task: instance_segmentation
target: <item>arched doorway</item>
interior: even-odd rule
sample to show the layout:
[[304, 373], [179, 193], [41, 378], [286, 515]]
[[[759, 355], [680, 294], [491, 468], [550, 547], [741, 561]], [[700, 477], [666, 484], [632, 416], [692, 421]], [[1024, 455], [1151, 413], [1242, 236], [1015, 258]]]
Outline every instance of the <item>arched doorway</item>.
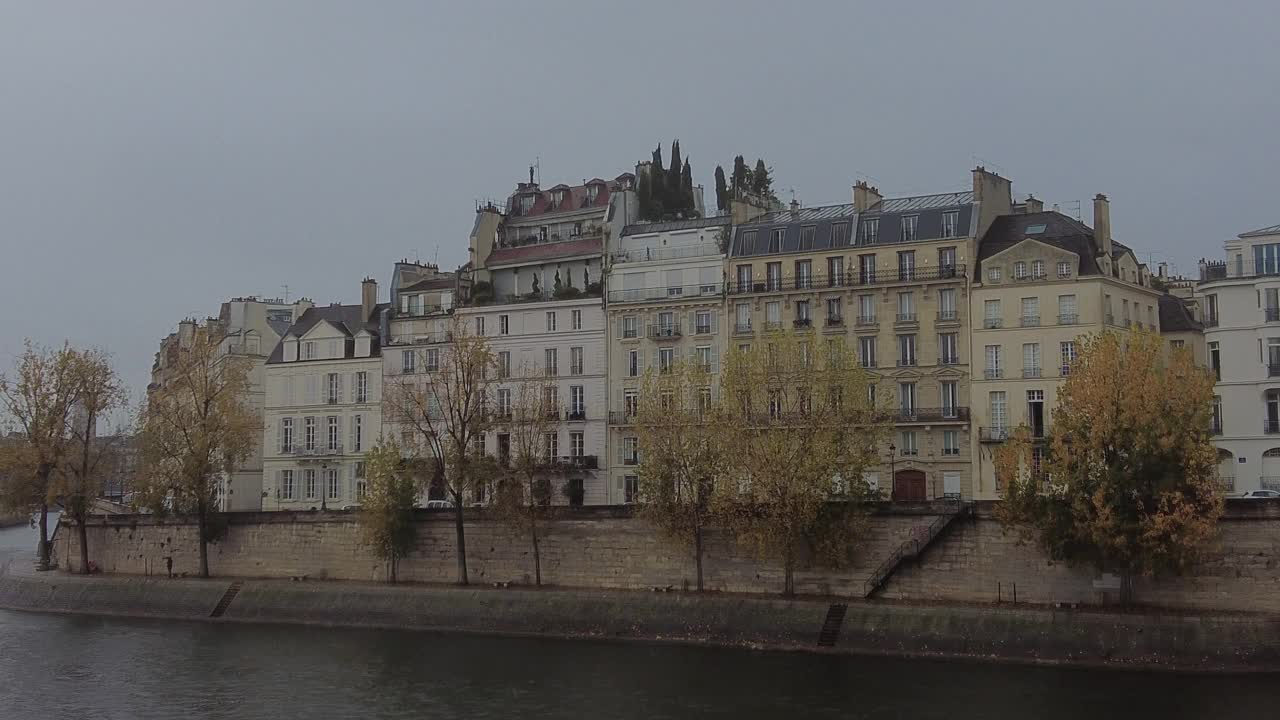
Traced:
[[1262, 454], [1261, 473], [1259, 480], [1261, 489], [1280, 490], [1280, 448], [1272, 448], [1267, 450]]
[[1234, 491], [1235, 487], [1235, 459], [1233, 454], [1229, 451], [1219, 448], [1218, 453], [1218, 482], [1223, 491], [1228, 492]]
[[896, 472], [894, 477], [893, 494], [893, 500], [897, 502], [927, 502], [927, 484], [925, 472], [918, 470], [902, 470]]

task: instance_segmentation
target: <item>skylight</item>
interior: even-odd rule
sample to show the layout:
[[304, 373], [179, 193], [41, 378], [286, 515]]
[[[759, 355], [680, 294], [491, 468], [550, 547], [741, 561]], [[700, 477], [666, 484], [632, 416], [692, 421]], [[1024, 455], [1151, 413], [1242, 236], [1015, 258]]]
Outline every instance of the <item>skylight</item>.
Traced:
[[1046, 229], [1046, 224], [1037, 224], [1035, 225], [1031, 225], [1026, 228], [1025, 234], [1029, 235], [1038, 234], [1042, 234]]

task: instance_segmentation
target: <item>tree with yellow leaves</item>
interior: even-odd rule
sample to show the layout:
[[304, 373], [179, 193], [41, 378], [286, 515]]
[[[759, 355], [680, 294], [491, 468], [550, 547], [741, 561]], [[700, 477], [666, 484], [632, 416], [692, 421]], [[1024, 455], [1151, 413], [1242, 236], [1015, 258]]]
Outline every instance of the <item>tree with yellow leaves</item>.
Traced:
[[499, 390], [499, 401], [494, 410], [494, 426], [500, 435], [506, 435], [507, 447], [497, 447], [498, 484], [493, 497], [493, 508], [497, 516], [519, 531], [528, 533], [531, 544], [535, 585], [541, 586], [541, 563], [540, 540], [545, 531], [545, 518], [549, 515], [553, 489], [552, 475], [557, 471], [557, 458], [548, 456], [547, 434], [556, 432], [560, 425], [555, 383], [544, 374], [527, 367], [519, 377]]
[[1216, 471], [1217, 452], [1209, 437], [1214, 380], [1210, 373], [1196, 365], [1188, 351], [1176, 350], [1166, 362], [1161, 336], [1147, 331], [1125, 335], [1109, 332], [1087, 338], [1060, 392], [1046, 446], [1037, 447], [1023, 430], [994, 454], [997, 476], [1003, 484], [1003, 499], [997, 511], [1001, 521], [1038, 545], [1052, 560], [1083, 564], [1122, 577], [1122, 597], [1130, 598], [1132, 576], [1178, 573], [1190, 566], [1215, 533], [1222, 506]]
[[417, 528], [413, 515], [415, 505], [422, 488], [420, 480], [405, 461], [401, 449], [393, 436], [379, 440], [366, 454], [366, 490], [361, 502], [359, 520], [365, 542], [370, 545], [375, 555], [386, 563], [389, 583], [398, 582], [399, 560], [410, 552], [415, 541]]
[[199, 531], [200, 577], [209, 577], [208, 543], [220, 538], [225, 528], [213, 495], [220, 473], [230, 473], [249, 456], [261, 436], [261, 419], [248, 402], [250, 362], [244, 358], [222, 352], [223, 335], [215, 324], [198, 327], [188, 343], [179, 347], [176, 361], [172, 363], [162, 383], [150, 392], [141, 416], [142, 485], [139, 489], [140, 504], [157, 512], [173, 512], [196, 516]]
[[805, 547], [835, 563], [846, 558], [862, 525], [865, 502], [873, 496], [862, 474], [877, 463], [877, 449], [888, 428], [884, 416], [868, 401], [867, 376], [854, 362], [842, 342], [829, 344], [825, 352], [815, 352], [808, 333], [777, 332], [765, 336], [748, 349], [730, 352], [721, 380], [720, 440], [724, 459], [714, 498], [727, 525], [740, 539], [755, 545], [760, 555], [777, 559], [784, 568], [784, 595], [794, 594], [794, 571]]
[[712, 502], [716, 479], [725, 473], [726, 427], [718, 407], [719, 393], [709, 369], [695, 364], [681, 362], [657, 372], [650, 368], [642, 382], [635, 422], [639, 449], [637, 506], [640, 515], [656, 525], [668, 538], [690, 550], [695, 564], [696, 588], [700, 593], [704, 588], [703, 562], [705, 531], [713, 521], [716, 508]]

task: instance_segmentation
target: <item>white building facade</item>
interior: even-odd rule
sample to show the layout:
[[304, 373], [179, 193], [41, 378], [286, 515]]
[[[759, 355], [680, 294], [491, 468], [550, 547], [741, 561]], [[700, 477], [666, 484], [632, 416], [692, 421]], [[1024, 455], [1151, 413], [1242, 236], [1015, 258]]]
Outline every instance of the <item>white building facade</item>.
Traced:
[[1280, 225], [1244, 233], [1225, 243], [1226, 259], [1222, 262], [1203, 263], [1197, 293], [1202, 311], [1209, 366], [1217, 377], [1212, 428], [1219, 451], [1219, 478], [1227, 494], [1260, 489], [1280, 490]]

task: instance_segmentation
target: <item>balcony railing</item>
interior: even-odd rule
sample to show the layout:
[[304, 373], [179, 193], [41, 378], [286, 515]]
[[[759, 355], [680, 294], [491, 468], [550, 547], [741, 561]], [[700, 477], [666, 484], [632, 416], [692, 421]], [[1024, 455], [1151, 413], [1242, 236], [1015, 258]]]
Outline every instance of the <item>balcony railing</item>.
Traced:
[[916, 367], [916, 361], [915, 357], [899, 357], [897, 360], [897, 367]]
[[1280, 364], [1270, 363], [1267, 367], [1267, 371], [1268, 377], [1275, 377], [1280, 376]]
[[782, 329], [783, 325], [782, 321], [770, 321], [766, 320], [765, 325], [765, 331], [774, 331]]
[[652, 339], [673, 339], [681, 337], [681, 328], [679, 322], [668, 324], [647, 325], [646, 330], [646, 336]]
[[856, 319], [856, 326], [870, 327], [878, 325], [877, 324], [876, 318], [873, 316], [858, 315]]
[[1280, 490], [1280, 476], [1262, 476], [1259, 478], [1260, 482], [1260, 488], [1268, 490]]
[[752, 324], [749, 322], [745, 323], [735, 323], [734, 328], [735, 333], [752, 333]]
[[612, 253], [611, 257], [614, 263], [637, 262], [646, 262], [660, 260], [716, 256], [722, 254], [715, 243], [703, 243], [696, 245], [660, 247], [654, 248], [641, 248], [622, 250]]
[[984, 378], [989, 380], [992, 379], [999, 379], [1003, 378], [1003, 370], [1000, 368], [986, 368], [984, 371]]
[[655, 301], [676, 298], [718, 297], [722, 295], [723, 283], [716, 282], [712, 283], [633, 289], [609, 290], [607, 300], [611, 303], [621, 303]]
[[965, 265], [959, 265], [930, 268], [916, 268], [906, 272], [898, 269], [873, 271], [852, 270], [836, 275], [815, 274], [786, 277], [767, 278], [763, 280], [741, 280], [728, 284], [728, 294], [760, 293], [835, 287], [895, 284], [959, 279], [965, 277]]
[[1227, 492], [1234, 491], [1235, 487], [1235, 475], [1219, 475], [1217, 478], [1217, 484], [1221, 490]]
[[1003, 322], [1002, 318], [984, 318], [984, 329], [997, 329], [1003, 327]]
[[959, 319], [957, 310], [951, 309], [953, 310], [942, 310], [937, 312], [937, 322], [958, 322]]
[[1280, 420], [1264, 420], [1263, 427], [1263, 432], [1269, 434], [1280, 433]]
[[1215, 420], [1211, 422], [1209, 431], [1211, 435], [1223, 435], [1223, 426], [1221, 420]]
[[1214, 316], [1206, 316], [1203, 321], [1204, 327], [1217, 327], [1219, 324], [1219, 319], [1216, 315]]
[[806, 329], [812, 327], [812, 322], [810, 318], [797, 318], [793, 320], [793, 327], [799, 329]]
[[584, 421], [588, 418], [585, 409], [570, 409], [566, 414], [565, 419], [569, 421]]
[[624, 411], [609, 411], [608, 416], [610, 425], [630, 425], [635, 423], [636, 415], [634, 412]]
[[1058, 314], [1058, 325], [1073, 325], [1078, 323], [1078, 315], [1073, 313], [1071, 314]]
[[1036, 315], [1023, 315], [1020, 320], [1021, 327], [1040, 327], [1040, 316]]
[[292, 455], [302, 457], [319, 457], [337, 455], [343, 454], [343, 446], [340, 444], [335, 446], [323, 445], [317, 445], [311, 448], [307, 448], [304, 446], [295, 446], [288, 448], [282, 448], [282, 454]]
[[1042, 374], [1041, 367], [1024, 367], [1022, 373], [1022, 378], [1040, 378]]
[[890, 411], [889, 421], [898, 424], [938, 422], [967, 422], [970, 418], [969, 407], [953, 406], [941, 408], [927, 408], [897, 409]]
[[896, 314], [895, 322], [900, 323], [918, 323], [918, 316], [915, 312], [905, 313], [900, 313], [902, 312]]
[[940, 365], [956, 365], [961, 364], [957, 355], [945, 355], [939, 358], [938, 363]]
[[840, 316], [830, 316], [825, 319], [825, 327], [838, 327], [843, 326], [843, 318]]
[[1008, 427], [979, 427], [979, 438], [980, 442], [1003, 442], [1009, 440], [1011, 433]]

